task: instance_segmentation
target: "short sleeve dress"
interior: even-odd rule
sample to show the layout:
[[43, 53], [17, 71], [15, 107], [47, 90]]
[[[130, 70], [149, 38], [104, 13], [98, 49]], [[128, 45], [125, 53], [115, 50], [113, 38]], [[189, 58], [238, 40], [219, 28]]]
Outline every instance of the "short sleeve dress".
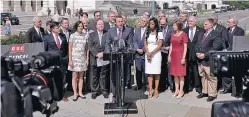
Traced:
[[178, 36], [172, 33], [171, 38], [172, 49], [171, 54], [170, 70], [170, 74], [174, 76], [186, 76], [186, 64], [182, 65], [181, 62], [181, 61], [183, 57], [184, 47], [184, 43], [188, 43], [188, 37], [186, 33], [182, 31], [183, 32], [179, 35]]
[[[145, 73], [148, 74], [161, 74], [161, 60], [162, 62], [161, 52], [159, 49], [153, 56], [152, 54], [152, 58], [150, 62], [147, 60], [147, 56], [144, 57], [146, 57], [145, 60], [146, 58], [145, 63]], [[163, 35], [162, 32], [158, 32], [158, 38], [156, 38], [156, 35], [150, 34], [147, 40], [148, 46], [148, 51], [151, 52], [158, 47], [158, 40], [162, 40], [163, 39]]]
[[72, 43], [72, 60], [73, 68], [72, 68], [69, 66], [68, 65], [68, 70], [78, 72], [86, 71], [87, 69], [88, 62], [87, 59], [88, 44], [87, 46], [88, 41], [88, 37], [89, 37], [87, 33], [82, 33], [76, 32], [74, 33], [70, 36], [69, 43]]

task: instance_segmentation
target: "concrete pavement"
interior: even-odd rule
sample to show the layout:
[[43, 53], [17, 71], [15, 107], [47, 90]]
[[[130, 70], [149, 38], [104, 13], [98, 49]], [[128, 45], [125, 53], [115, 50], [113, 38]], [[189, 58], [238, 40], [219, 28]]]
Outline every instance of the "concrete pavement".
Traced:
[[[128, 117], [210, 117], [211, 115], [211, 108], [212, 102], [206, 102], [206, 98], [201, 99], [197, 99], [196, 97], [197, 93], [193, 92], [186, 94], [183, 98], [179, 99], [174, 98], [171, 96], [172, 94], [170, 91], [162, 92], [158, 98], [153, 97], [152, 99], [147, 99], [147, 96], [143, 94], [145, 93], [143, 91], [139, 91], [129, 90], [130, 89], [126, 90], [126, 95], [125, 100], [128, 101], [135, 101], [138, 108], [138, 114], [134, 114], [126, 115]], [[75, 117], [118, 117], [121, 115], [105, 115], [103, 114], [104, 110], [104, 103], [112, 102], [111, 101], [111, 99], [104, 99], [103, 96], [98, 96], [96, 100], [91, 99], [91, 94], [86, 94], [87, 100], [79, 99], [75, 102], [72, 101], [72, 97], [73, 96], [69, 97], [70, 102], [59, 102], [58, 104], [60, 108], [58, 112], [53, 115], [53, 117], [70, 117], [68, 116]], [[218, 95], [218, 98], [214, 101], [232, 100], [236, 100], [236, 99], [227, 94], [228, 95]], [[42, 116], [39, 112], [35, 112], [34, 115], [36, 117], [42, 117]]]

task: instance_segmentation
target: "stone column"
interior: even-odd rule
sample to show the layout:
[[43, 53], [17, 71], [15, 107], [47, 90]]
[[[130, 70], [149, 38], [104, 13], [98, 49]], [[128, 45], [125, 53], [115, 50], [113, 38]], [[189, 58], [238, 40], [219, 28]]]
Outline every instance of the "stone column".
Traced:
[[[0, 6], [3, 6], [3, 0], [0, 0]], [[1, 7], [0, 10], [0, 12], [3, 12], [3, 7]]]
[[14, 0], [14, 11], [19, 11], [20, 13], [21, 9], [20, 0], [16, 0], [15, 2]]
[[41, 9], [41, 0], [36, 0], [35, 4], [36, 2], [36, 11], [42, 10]]
[[[46, 0], [43, 0], [43, 2], [42, 13], [47, 15], [49, 13], [47, 11], [49, 7], [48, 3], [50, 3]], [[50, 10], [51, 10], [51, 9], [50, 8]]]
[[48, 3], [48, 7], [51, 11], [51, 15], [54, 15], [55, 13], [55, 0], [51, 0], [47, 1]]
[[31, 5], [31, 0], [27, 0], [25, 1], [26, 3], [25, 8], [25, 12], [32, 12], [33, 11]]

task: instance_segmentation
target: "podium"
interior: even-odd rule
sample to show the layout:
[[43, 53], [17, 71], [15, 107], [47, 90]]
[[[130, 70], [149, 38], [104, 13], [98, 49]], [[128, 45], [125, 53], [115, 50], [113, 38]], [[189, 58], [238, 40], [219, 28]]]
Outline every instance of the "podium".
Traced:
[[[131, 61], [135, 59], [134, 54], [134, 52], [113, 52], [111, 53], [104, 53], [103, 59], [106, 60], [110, 61], [110, 76], [111, 86], [113, 86], [112, 84], [112, 80], [114, 76], [115, 79], [116, 79], [115, 86], [115, 95], [116, 99], [115, 102], [111, 103], [105, 103], [104, 108], [104, 114], [122, 114], [122, 116], [125, 114], [134, 114], [138, 113], [138, 110], [136, 104], [133, 102], [125, 102], [124, 99], [125, 88], [124, 85], [124, 62], [127, 61]], [[114, 71], [113, 70], [113, 63], [115, 66], [115, 68], [119, 68]], [[115, 72], [115, 76], [112, 75], [114, 74], [112, 73]], [[120, 67], [120, 71], [119, 69]]]

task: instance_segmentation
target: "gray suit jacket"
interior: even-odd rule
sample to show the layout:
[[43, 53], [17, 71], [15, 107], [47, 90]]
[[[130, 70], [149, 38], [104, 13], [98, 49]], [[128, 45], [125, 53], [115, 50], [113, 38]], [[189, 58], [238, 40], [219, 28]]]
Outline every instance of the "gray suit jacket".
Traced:
[[[164, 39], [163, 42], [164, 40], [163, 45], [165, 47], [170, 46], [170, 40], [171, 34], [173, 31], [173, 27], [169, 25], [168, 26], [166, 33], [167, 34], [163, 34], [164, 38]], [[162, 28], [161, 31], [163, 32]]]
[[[117, 38], [118, 40], [117, 28], [115, 27], [113, 27], [109, 29], [106, 36], [105, 51], [106, 52], [111, 52], [112, 48], [113, 49], [111, 46], [113, 43], [114, 45], [112, 46], [114, 46], [118, 47], [117, 46], [114, 42], [118, 41]], [[122, 39], [124, 40], [126, 48], [127, 47], [133, 47], [133, 33], [130, 31], [132, 31], [131, 28], [127, 28], [123, 27], [122, 30]]]
[[137, 49], [142, 49], [144, 52], [143, 54], [139, 54], [137, 52], [135, 56], [136, 58], [135, 57], [136, 62], [136, 66], [141, 72], [142, 67], [144, 63], [145, 56], [144, 55], [145, 52], [144, 45], [144, 41], [146, 37], [146, 33], [147, 29], [145, 31], [142, 37], [141, 36], [141, 28], [136, 28], [135, 31], [133, 38], [134, 44], [133, 42], [135, 52]]
[[97, 65], [97, 59], [96, 55], [101, 52], [104, 52], [105, 48], [106, 36], [107, 31], [104, 30], [103, 33], [101, 41], [101, 44], [100, 44], [98, 32], [96, 31], [93, 32], [89, 34], [89, 42], [88, 46], [89, 44], [90, 58], [90, 65]]

